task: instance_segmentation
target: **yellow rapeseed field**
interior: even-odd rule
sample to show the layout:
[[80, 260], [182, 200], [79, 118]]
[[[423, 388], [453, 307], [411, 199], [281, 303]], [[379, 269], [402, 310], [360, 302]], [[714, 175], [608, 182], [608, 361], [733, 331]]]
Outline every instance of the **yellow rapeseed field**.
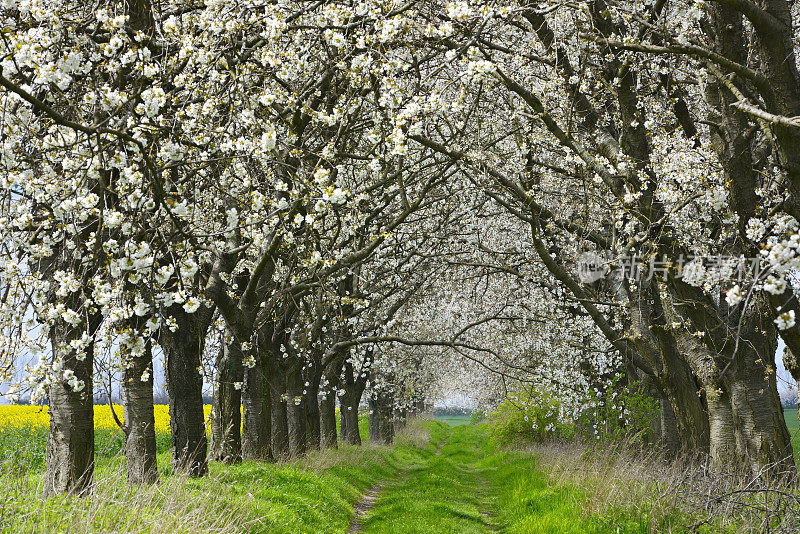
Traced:
[[[48, 406], [33, 406], [1, 405], [0, 410], [0, 429], [11, 427], [45, 427], [49, 426]], [[118, 428], [112, 416], [111, 411], [108, 405], [96, 405], [94, 413], [94, 424], [96, 430], [112, 430]], [[155, 405], [155, 415], [156, 433], [169, 432], [169, 407], [165, 405]], [[123, 408], [119, 405], [113, 405], [118, 417], [123, 421]], [[207, 421], [211, 410], [211, 405], [204, 405], [204, 412]]]

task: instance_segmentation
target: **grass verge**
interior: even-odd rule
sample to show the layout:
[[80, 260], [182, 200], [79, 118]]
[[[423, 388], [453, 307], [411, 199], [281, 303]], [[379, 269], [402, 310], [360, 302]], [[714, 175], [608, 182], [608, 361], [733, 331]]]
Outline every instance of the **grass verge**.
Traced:
[[0, 531], [33, 533], [76, 532], [263, 533], [346, 532], [353, 513], [353, 504], [365, 490], [381, 480], [393, 477], [399, 470], [418, 461], [426, 451], [418, 447], [421, 441], [429, 442], [429, 429], [436, 424], [428, 421], [414, 421], [392, 447], [354, 446], [343, 445], [338, 450], [312, 452], [301, 460], [276, 464], [245, 462], [235, 467], [212, 463], [209, 476], [194, 480], [170, 471], [168, 453], [159, 456], [162, 478], [161, 483], [151, 487], [133, 488], [125, 482], [124, 461], [120, 456], [99, 457], [93, 495], [87, 499], [67, 498], [41, 499], [42, 471], [31, 469], [22, 475], [5, 472], [0, 478]]

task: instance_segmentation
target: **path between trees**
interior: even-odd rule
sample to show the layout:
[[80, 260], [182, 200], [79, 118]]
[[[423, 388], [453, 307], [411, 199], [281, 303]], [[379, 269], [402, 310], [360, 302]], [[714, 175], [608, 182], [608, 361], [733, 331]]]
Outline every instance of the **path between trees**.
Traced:
[[433, 437], [436, 444], [427, 453], [409, 465], [393, 479], [384, 481], [370, 488], [355, 505], [355, 515], [347, 533], [428, 533], [447, 532], [476, 533], [499, 532], [493, 505], [494, 494], [492, 482], [494, 467], [480, 464], [488, 455], [484, 434], [474, 427], [463, 426], [452, 428], [439, 427]]

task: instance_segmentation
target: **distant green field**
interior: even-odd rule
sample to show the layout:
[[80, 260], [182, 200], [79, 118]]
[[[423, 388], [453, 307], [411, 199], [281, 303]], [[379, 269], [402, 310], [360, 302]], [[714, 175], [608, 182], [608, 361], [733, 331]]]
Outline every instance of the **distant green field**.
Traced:
[[449, 416], [435, 416], [434, 419], [445, 423], [451, 426], [458, 426], [465, 425], [470, 423], [470, 415], [455, 415]]
[[793, 435], [800, 429], [800, 425], [798, 422], [798, 414], [797, 409], [793, 408], [785, 409], [784, 412], [785, 419], [789, 430]]
[[800, 425], [798, 421], [798, 413], [796, 408], [784, 409], [784, 415], [788, 429], [792, 437], [792, 443], [796, 461], [800, 462]]

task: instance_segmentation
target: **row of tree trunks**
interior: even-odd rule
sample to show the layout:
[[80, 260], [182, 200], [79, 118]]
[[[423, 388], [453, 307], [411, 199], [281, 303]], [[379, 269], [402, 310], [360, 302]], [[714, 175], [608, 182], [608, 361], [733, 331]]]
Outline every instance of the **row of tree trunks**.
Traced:
[[[300, 359], [290, 353], [284, 356], [280, 347], [291, 346], [288, 339], [274, 335], [273, 326], [263, 329], [259, 338], [259, 350], [255, 351], [256, 366], [243, 368], [242, 402], [244, 415], [242, 439], [242, 456], [247, 459], [273, 460], [297, 457], [310, 450], [322, 448], [334, 448], [338, 446], [337, 424], [335, 412], [336, 394], [340, 386], [345, 392], [341, 398], [342, 438], [346, 443], [361, 444], [358, 428], [358, 406], [367, 383], [367, 373], [354, 377], [352, 366], [344, 363], [345, 353], [339, 355], [323, 370], [319, 364], [302, 366]], [[222, 441], [217, 436], [223, 429], [216, 427], [217, 421], [231, 420], [237, 411], [236, 396], [216, 394], [214, 412], [221, 415], [215, 417], [215, 441]], [[235, 382], [223, 367], [231, 365], [228, 354], [236, 354], [236, 360], [241, 360], [242, 355], [228, 348], [218, 361], [220, 368], [218, 382]], [[235, 432], [229, 432], [228, 436], [235, 441]], [[224, 391], [223, 384], [217, 384], [218, 391]], [[346, 378], [342, 381], [342, 370]]]
[[[242, 459], [269, 460], [299, 456], [310, 449], [337, 447], [335, 390], [318, 398], [319, 378], [315, 373], [291, 367], [284, 374], [272, 354], [260, 355], [253, 367], [245, 367], [239, 345], [229, 339], [221, 347], [216, 361], [219, 375], [215, 384], [211, 458], [228, 463], [238, 462]], [[175, 331], [162, 331], [160, 341], [166, 356], [167, 385], [169, 393], [174, 467], [196, 477], [207, 473], [207, 445], [203, 413], [201, 361], [203, 333], [208, 322], [175, 309], [173, 316], [179, 324]], [[48, 482], [44, 495], [62, 493], [83, 495], [90, 490], [94, 464], [93, 402], [91, 396], [91, 353], [91, 349], [83, 359], [65, 360], [87, 384], [84, 391], [75, 394], [62, 384], [51, 386], [51, 437], [48, 443]], [[122, 384], [125, 445], [129, 483], [149, 484], [158, 482], [153, 395], [152, 347], [149, 342], [140, 356], [127, 355]], [[388, 444], [405, 423], [406, 410], [394, 410], [394, 396], [386, 392], [369, 399], [374, 412], [370, 417], [371, 441]], [[367, 380], [364, 374], [346, 381], [345, 394], [341, 397], [342, 437], [349, 444], [361, 444], [358, 428], [358, 408]], [[54, 350], [65, 345], [70, 333], [53, 334]], [[352, 366], [345, 370], [352, 378]]]
[[[300, 456], [310, 449], [337, 446], [334, 390], [318, 397], [321, 372], [314, 369], [302, 369], [298, 360], [293, 366], [279, 365], [274, 350], [257, 354], [255, 366], [244, 366], [241, 345], [227, 335], [216, 358], [218, 373], [214, 391], [211, 458], [228, 463], [236, 463], [243, 459], [270, 460]], [[161, 329], [159, 340], [166, 357], [167, 386], [170, 397], [170, 411], [174, 467], [196, 477], [206, 475], [208, 446], [203, 411], [201, 358], [205, 334], [210, 324], [210, 315], [188, 314], [176, 306], [170, 311], [177, 323], [177, 329]], [[93, 405], [91, 375], [92, 356], [91, 347], [80, 359], [66, 354], [64, 361], [86, 385], [84, 390], [76, 393], [63, 383], [51, 387], [51, 436], [48, 443], [48, 482], [44, 495], [62, 493], [83, 495], [90, 491], [94, 462]], [[137, 485], [158, 482], [153, 394], [152, 345], [148, 342], [142, 355], [125, 354], [122, 390], [126, 458], [129, 482]], [[341, 407], [343, 440], [352, 444], [361, 444], [358, 429], [358, 407], [367, 382], [366, 373], [354, 378], [352, 367], [348, 365]], [[381, 408], [384, 423], [380, 427], [384, 442], [390, 442], [394, 433], [393, 422], [404, 415], [392, 416], [393, 400]], [[53, 332], [54, 353], [65, 348], [76, 332]]]

